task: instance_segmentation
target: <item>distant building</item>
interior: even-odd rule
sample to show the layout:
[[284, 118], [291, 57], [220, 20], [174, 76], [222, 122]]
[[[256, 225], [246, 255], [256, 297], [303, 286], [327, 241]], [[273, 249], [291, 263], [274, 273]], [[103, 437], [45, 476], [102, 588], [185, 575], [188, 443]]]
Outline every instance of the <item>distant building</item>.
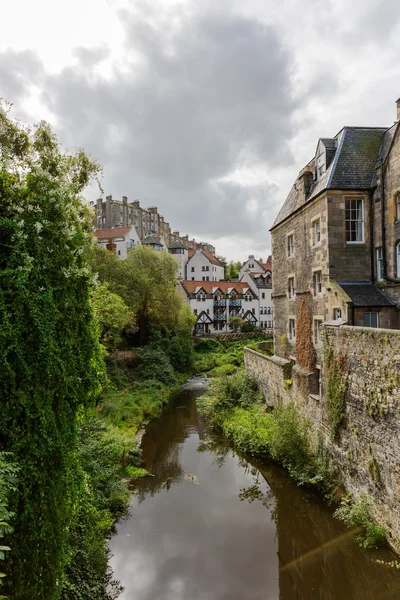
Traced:
[[173, 257], [176, 261], [178, 266], [177, 277], [180, 280], [186, 279], [186, 272], [187, 268], [188, 256], [189, 252], [187, 248], [181, 241], [172, 243], [168, 248], [168, 251]]
[[142, 245], [150, 246], [152, 248], [159, 251], [166, 250], [167, 246], [164, 239], [163, 240], [163, 236], [155, 234], [153, 234], [146, 237], [142, 240]]
[[256, 260], [254, 255], [250, 255], [246, 261], [243, 264], [239, 272], [239, 280], [245, 272], [263, 273], [262, 272], [268, 271], [272, 272], [272, 258], [270, 255], [265, 263], [260, 259]]
[[140, 240], [135, 227], [131, 225], [130, 227], [124, 227], [109, 229], [96, 230], [95, 235], [98, 245], [104, 248], [114, 252], [122, 259], [126, 258], [128, 249], [141, 244]]
[[181, 289], [185, 301], [188, 302], [193, 313], [197, 318], [194, 331], [198, 335], [206, 335], [224, 331], [228, 332], [232, 331], [228, 324], [230, 317], [237, 316], [257, 327], [259, 326], [259, 300], [256, 294], [246, 282], [208, 281], [198, 281], [186, 280], [181, 282]]
[[194, 250], [189, 250], [186, 274], [186, 279], [194, 281], [220, 281], [224, 279], [224, 265], [217, 259], [213, 253], [200, 249]]

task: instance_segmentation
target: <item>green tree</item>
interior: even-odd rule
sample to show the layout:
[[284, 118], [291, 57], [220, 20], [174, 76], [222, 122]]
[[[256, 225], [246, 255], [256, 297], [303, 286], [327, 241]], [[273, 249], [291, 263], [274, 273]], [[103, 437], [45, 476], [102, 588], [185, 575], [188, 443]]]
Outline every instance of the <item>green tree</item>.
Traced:
[[134, 322], [133, 315], [128, 307], [120, 296], [110, 291], [109, 284], [99, 284], [93, 288], [92, 297], [92, 303], [95, 317], [99, 327], [100, 341], [108, 352], [115, 350], [121, 340], [121, 334], [123, 330], [128, 324], [134, 328]]
[[16, 513], [6, 590], [14, 600], [57, 600], [60, 596], [68, 554], [68, 528], [73, 517], [82, 480], [77, 476], [76, 441], [76, 415], [80, 407], [92, 403], [99, 390], [99, 373], [103, 368], [97, 331], [90, 299], [92, 277], [82, 253], [90, 243], [91, 228], [88, 212], [79, 194], [99, 172], [99, 166], [81, 150], [72, 155], [63, 153], [48, 125], [42, 122], [30, 131], [12, 120], [3, 104], [0, 110], [0, 274], [0, 451], [11, 451], [19, 469], [18, 488], [11, 498], [10, 510]]
[[96, 248], [91, 251], [90, 260], [93, 271], [98, 273], [99, 281], [109, 283], [111, 290], [119, 295], [135, 314], [142, 345], [149, 340], [151, 329], [158, 328], [171, 332], [177, 328], [179, 312], [182, 304], [182, 300], [176, 289], [176, 279], [177, 265], [172, 256], [165, 252], [159, 252], [147, 246], [137, 246], [128, 252], [127, 259], [121, 260], [115, 255], [101, 248]]
[[232, 316], [228, 321], [228, 326], [229, 328], [234, 330], [235, 331], [239, 331], [244, 324], [244, 320], [241, 317], [237, 316]]

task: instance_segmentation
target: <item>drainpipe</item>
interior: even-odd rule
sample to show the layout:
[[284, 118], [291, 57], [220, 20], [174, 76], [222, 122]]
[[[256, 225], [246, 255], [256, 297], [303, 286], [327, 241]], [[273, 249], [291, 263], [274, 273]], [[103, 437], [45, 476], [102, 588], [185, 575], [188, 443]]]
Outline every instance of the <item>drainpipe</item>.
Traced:
[[369, 216], [370, 226], [370, 254], [371, 266], [370, 271], [371, 283], [375, 283], [374, 259], [374, 224], [373, 201], [373, 190], [369, 190], [368, 195], [369, 193], [369, 210], [370, 218]]
[[382, 248], [383, 270], [383, 279], [392, 283], [398, 284], [398, 281], [394, 279], [387, 275], [386, 247], [386, 233], [385, 210], [385, 189], [383, 173], [383, 162], [381, 159], [380, 168], [381, 190], [381, 216], [382, 238]]

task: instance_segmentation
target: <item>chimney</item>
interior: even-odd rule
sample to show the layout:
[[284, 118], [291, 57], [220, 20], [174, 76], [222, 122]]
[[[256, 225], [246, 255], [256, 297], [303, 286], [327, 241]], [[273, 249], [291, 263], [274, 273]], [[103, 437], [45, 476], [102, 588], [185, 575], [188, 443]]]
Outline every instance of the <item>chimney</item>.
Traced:
[[126, 196], [122, 196], [122, 201], [124, 205], [127, 205], [128, 201], [128, 198]]
[[397, 120], [400, 120], [400, 98], [396, 101], [397, 109]]

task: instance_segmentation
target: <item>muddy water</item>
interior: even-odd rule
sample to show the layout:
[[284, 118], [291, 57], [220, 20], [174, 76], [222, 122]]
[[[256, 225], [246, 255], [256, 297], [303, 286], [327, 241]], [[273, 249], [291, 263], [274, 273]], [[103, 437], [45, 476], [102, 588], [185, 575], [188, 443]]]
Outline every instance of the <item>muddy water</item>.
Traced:
[[374, 552], [362, 550], [353, 542], [346, 528], [332, 517], [331, 511], [311, 494], [296, 486], [279, 467], [248, 462], [229, 448], [223, 439], [208, 432], [196, 409], [196, 396], [202, 393], [202, 385], [194, 383], [181, 390], [171, 401], [161, 418], [150, 423], [142, 440], [143, 457], [146, 468], [155, 476], [143, 479], [136, 484], [132, 501], [131, 517], [119, 525], [110, 545], [113, 556], [111, 563], [116, 577], [125, 588], [120, 600], [367, 600], [400, 599], [400, 571], [377, 564], [374, 559], [390, 561], [396, 557], [388, 551]]

